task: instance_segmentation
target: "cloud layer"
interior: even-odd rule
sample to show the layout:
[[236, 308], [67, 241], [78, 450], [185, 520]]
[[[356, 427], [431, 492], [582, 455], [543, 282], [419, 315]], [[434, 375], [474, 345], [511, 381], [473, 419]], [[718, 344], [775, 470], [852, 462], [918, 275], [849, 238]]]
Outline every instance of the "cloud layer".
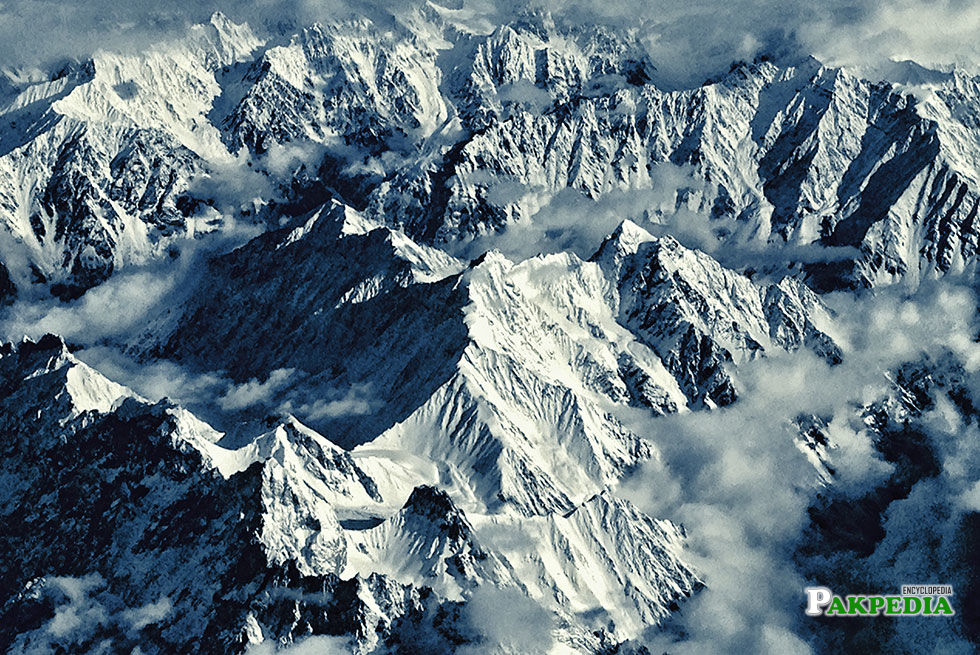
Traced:
[[[603, 22], [638, 28], [665, 85], [691, 86], [725, 70], [733, 60], [750, 59], [761, 54], [797, 56], [812, 54], [832, 64], [876, 65], [888, 59], [912, 59], [928, 66], [976, 63], [980, 58], [980, 7], [968, 0], [829, 0], [819, 3], [802, 3], [791, 0], [703, 0], [680, 4], [669, 0], [626, 0], [612, 4], [590, 0], [541, 0], [498, 4], [477, 0], [464, 0], [462, 4], [473, 25], [486, 25], [512, 18], [519, 10], [533, 8], [587, 22]], [[167, 0], [120, 3], [102, 0], [70, 4], [53, 0], [8, 0], [0, 5], [0, 68], [49, 63], [65, 57], [85, 57], [97, 49], [128, 49], [180, 33], [189, 24], [205, 21], [212, 11], [219, 10], [236, 20], [246, 20], [261, 32], [274, 33], [318, 20], [325, 21], [357, 13], [380, 17], [421, 3], [405, 0], [396, 3], [367, 0], [352, 3], [335, 0], [291, 0], [287, 2], [230, 0], [195, 3]]]
[[[743, 398], [733, 406], [716, 411], [639, 420], [634, 427], [656, 441], [663, 458], [646, 464], [617, 491], [652, 515], [675, 520], [687, 529], [691, 561], [704, 577], [708, 588], [686, 604], [676, 621], [648, 635], [651, 651], [683, 654], [724, 650], [783, 654], [811, 652], [810, 645], [800, 637], [802, 590], [808, 582], [798, 570], [794, 555], [809, 521], [808, 509], [822, 483], [797, 441], [796, 417], [804, 414], [830, 418], [831, 462], [838, 472], [833, 488], [843, 497], [864, 494], [890, 474], [893, 468], [876, 452], [871, 435], [855, 418], [855, 408], [885, 396], [890, 390], [889, 372], [901, 363], [950, 351], [974, 378], [980, 365], [980, 346], [974, 342], [976, 297], [971, 289], [946, 282], [927, 285], [911, 295], [896, 287], [859, 300], [846, 295], [831, 299], [839, 315], [835, 341], [845, 346], [845, 362], [835, 368], [805, 352], [759, 360], [741, 368], [736, 375]], [[893, 525], [881, 548], [886, 553], [872, 564], [841, 561], [863, 580], [873, 568], [882, 593], [891, 591], [905, 571], [920, 571], [927, 577], [931, 538], [952, 542], [954, 518], [970, 510], [977, 474], [976, 426], [966, 425], [949, 404], [940, 402], [925, 420], [944, 467], [940, 479], [921, 481], [919, 492], [889, 510], [887, 527]], [[931, 516], [930, 501], [955, 507], [953, 519], [940, 513], [934, 523], [921, 518]], [[889, 547], [905, 553], [901, 562], [888, 558]], [[899, 635], [894, 648], [900, 651], [910, 644]]]

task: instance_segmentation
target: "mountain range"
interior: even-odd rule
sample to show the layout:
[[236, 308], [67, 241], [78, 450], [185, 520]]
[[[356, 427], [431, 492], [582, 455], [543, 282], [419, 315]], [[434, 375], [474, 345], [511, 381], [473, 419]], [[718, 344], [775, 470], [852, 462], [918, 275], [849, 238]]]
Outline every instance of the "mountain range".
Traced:
[[[980, 202], [980, 77], [896, 62], [887, 80], [804, 56], [758, 57], [688, 90], [657, 85], [657, 67], [636, 30], [569, 23], [546, 12], [527, 12], [504, 24], [484, 25], [461, 10], [428, 3], [388, 16], [261, 30], [219, 13], [180, 36], [124, 53], [105, 51], [27, 77], [4, 71], [0, 84], [0, 442], [5, 464], [0, 472], [0, 647], [8, 652], [245, 653], [271, 652], [490, 653], [816, 652], [861, 646], [870, 652], [908, 652], [923, 643], [970, 653], [980, 638], [974, 547], [980, 540], [974, 279]], [[805, 622], [803, 582], [885, 594], [905, 582], [950, 583], [957, 590], [955, 619]], [[790, 583], [753, 610], [728, 592], [757, 585], [759, 595], [786, 570]], [[158, 298], [145, 282], [169, 279]]]

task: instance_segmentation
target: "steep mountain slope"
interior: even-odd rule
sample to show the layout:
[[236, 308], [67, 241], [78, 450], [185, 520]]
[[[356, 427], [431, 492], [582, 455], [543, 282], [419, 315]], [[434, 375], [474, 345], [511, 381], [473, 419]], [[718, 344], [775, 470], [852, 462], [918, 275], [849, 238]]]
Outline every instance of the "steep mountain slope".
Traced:
[[[736, 240], [854, 247], [862, 252], [850, 265], [813, 266], [815, 279], [824, 286], [870, 285], [971, 269], [975, 260], [975, 237], [971, 218], [977, 202], [977, 168], [970, 156], [977, 137], [967, 109], [976, 99], [976, 81], [958, 73], [925, 102], [891, 84], [866, 81], [845, 70], [826, 68], [812, 60], [784, 68], [767, 61], [735, 67], [726, 77], [691, 91], [662, 91], [651, 85], [615, 84], [553, 104], [518, 103], [458, 144], [440, 164], [404, 173], [380, 186], [370, 202], [371, 211], [424, 239], [447, 242], [497, 230], [510, 223], [528, 220], [559, 191], [568, 186], [593, 199], [614, 190], [652, 187], [651, 168], [664, 163], [690, 166], [694, 175], [689, 188], [679, 188], [678, 204], [734, 222]], [[493, 68], [513, 67], [517, 76], [528, 49], [542, 56], [550, 50], [515, 38], [502, 40], [494, 53]], [[536, 80], [533, 89], [546, 95], [547, 82]]]
[[261, 44], [249, 29], [216, 14], [208, 25], [195, 26], [187, 38], [174, 44], [161, 44], [142, 54], [124, 56], [101, 52], [85, 64], [58, 72], [52, 81], [26, 87], [0, 110], [0, 257], [13, 284], [23, 292], [39, 282], [61, 297], [75, 297], [109, 277], [115, 269], [165, 253], [167, 241], [210, 229], [202, 219], [200, 227], [178, 206], [193, 177], [206, 170], [206, 160], [227, 164], [234, 160], [205, 116], [214, 97], [220, 93], [213, 72], [247, 57]]
[[230, 112], [217, 123], [226, 127], [230, 144], [262, 151], [275, 143], [306, 140], [327, 143], [336, 142], [360, 148], [373, 155], [386, 151], [408, 153], [416, 148], [449, 118], [448, 110], [438, 88], [440, 77], [435, 60], [437, 52], [423, 40], [406, 35], [378, 30], [367, 19], [328, 25], [314, 25], [304, 30], [285, 45], [269, 48], [243, 75], [244, 93], [235, 105], [222, 97], [222, 102]]
[[365, 19], [311, 26], [290, 39], [264, 43], [247, 28], [218, 15], [183, 41], [155, 46], [142, 55], [98, 54], [87, 64], [57, 72], [52, 81], [21, 87], [4, 108], [0, 155], [0, 209], [5, 226], [2, 254], [7, 296], [40, 280], [61, 296], [76, 296], [124, 265], [163, 253], [168, 238], [215, 228], [216, 214], [199, 211], [202, 202], [214, 202], [214, 189], [191, 181], [209, 178], [253, 192], [233, 200], [309, 210], [331, 193], [421, 241], [446, 244], [527, 222], [562, 189], [571, 188], [594, 200], [611, 191], [651, 188], [657, 165], [685, 165], [693, 177], [678, 190], [677, 205], [720, 218], [719, 229], [736, 242], [808, 244], [853, 248], [827, 262], [811, 262], [810, 273], [821, 287], [871, 285], [972, 270], [976, 255], [977, 135], [971, 107], [977, 101], [977, 80], [958, 72], [940, 78], [933, 93], [862, 79], [851, 71], [824, 67], [812, 59], [788, 66], [767, 61], [736, 65], [729, 74], [696, 89], [664, 92], [648, 81], [652, 67], [634, 33], [558, 24], [546, 14], [530, 14], [486, 33], [472, 31], [432, 7], [399, 15], [388, 25]]
[[[180, 326], [150, 352], [252, 378], [285, 367], [300, 369], [311, 377], [303, 381], [307, 389], [343, 389], [366, 384], [377, 398], [379, 410], [365, 416], [309, 417], [313, 424], [348, 446], [368, 441], [407, 419], [440, 426], [425, 438], [454, 434], [465, 495], [482, 505], [497, 503], [498, 490], [533, 511], [571, 507], [570, 495], [595, 494], [595, 480], [604, 485], [651, 452], [641, 439], [629, 433], [600, 402], [646, 405], [673, 412], [684, 401], [649, 350], [632, 348], [630, 336], [607, 313], [590, 317], [587, 308], [603, 295], [604, 279], [596, 266], [572, 260], [545, 262], [507, 282], [514, 264], [494, 255], [468, 273], [431, 281], [431, 276], [415, 278], [419, 264], [439, 255], [437, 251], [412, 245], [404, 236], [381, 227], [364, 234], [342, 234], [351, 211], [338, 206], [331, 212], [315, 216], [301, 228], [287, 228], [257, 239], [225, 257], [216, 259], [205, 286], [188, 308], [178, 308], [161, 323]], [[583, 269], [584, 279], [555, 280], [553, 310], [522, 290], [525, 279], [569, 266]], [[543, 471], [533, 462], [535, 426], [550, 425], [543, 444], [559, 439], [574, 449], [569, 457], [549, 446], [557, 459]], [[440, 449], [434, 441], [417, 450], [399, 441], [396, 448], [422, 456]], [[562, 484], [554, 466], [585, 468]], [[571, 333], [556, 332], [549, 327], [558, 321]], [[498, 387], [505, 396], [486, 396]], [[541, 394], [551, 398], [543, 407]]]
[[296, 226], [272, 232], [213, 262], [195, 299], [158, 323], [165, 329], [148, 335], [144, 351], [212, 370], [225, 370], [244, 381], [280, 369], [301, 369], [306, 391], [370, 387], [379, 411], [353, 416], [307, 416], [312, 425], [345, 446], [363, 444], [359, 450], [405, 451], [429, 463], [425, 480], [451, 488], [464, 507], [481, 511], [507, 503], [530, 515], [566, 511], [612, 484], [638, 463], [655, 455], [648, 441], [626, 428], [616, 408], [646, 407], [660, 414], [733, 401], [736, 392], [724, 365], [772, 349], [793, 350], [805, 346], [835, 360], [840, 354], [832, 340], [814, 324], [830, 321], [817, 297], [795, 282], [764, 288], [669, 239], [658, 240], [626, 223], [597, 253], [598, 264], [565, 254], [537, 257], [516, 265], [493, 251], [461, 273], [437, 250], [412, 244], [405, 236], [384, 227], [357, 234], [365, 219], [341, 205], [332, 205]]
[[[373, 528], [345, 530], [336, 519], [334, 507], [382, 504], [379, 487], [353, 457], [292, 418], [236, 451], [216, 444], [221, 435], [177, 406], [147, 403], [73, 358], [60, 338], [4, 345], [0, 357], [5, 393], [2, 410], [5, 459], [3, 517], [11, 527], [0, 542], [3, 629], [0, 638], [11, 653], [47, 647], [91, 649], [102, 643], [116, 649], [138, 645], [143, 652], [242, 652], [249, 643], [319, 634], [344, 636], [357, 652], [371, 652], [386, 639], [407, 640], [416, 628], [395, 624], [432, 621], [438, 607], [464, 600], [479, 585], [522, 589], [563, 613], [596, 609], [639, 617], [639, 621], [607, 630], [621, 639], [666, 616], [667, 606], [691, 594], [700, 583], [681, 559], [680, 531], [668, 522], [649, 519], [621, 501], [593, 499], [566, 518], [549, 518], [540, 542], [558, 557], [571, 547], [574, 558], [590, 557], [593, 572], [614, 581], [636, 569], [657, 574], [638, 592], [594, 596], [566, 570], [524, 590], [507, 558], [480, 545], [469, 522], [445, 492], [426, 486], [415, 488], [402, 508]], [[449, 620], [426, 637], [430, 648], [448, 649], [446, 640], [467, 641], [466, 624]], [[80, 612], [85, 618], [70, 629], [58, 628], [56, 610]], [[621, 555], [607, 564], [597, 559], [608, 546]], [[562, 603], [570, 592], [582, 597], [570, 608]], [[595, 544], [597, 527], [612, 546]], [[569, 635], [583, 634], [583, 626], [571, 625]], [[49, 478], [54, 492], [36, 482]]]
[[366, 575], [377, 572], [408, 582], [433, 588], [442, 596], [453, 599], [463, 599], [463, 591], [471, 591], [481, 584], [502, 587], [519, 585], [509, 567], [501, 561], [497, 554], [481, 546], [467, 518], [455, 505], [447, 493], [432, 487], [423, 485], [415, 488], [401, 509], [377, 525], [363, 530], [353, 530], [348, 533], [350, 556], [346, 573]]
[[574, 623], [581, 623], [594, 630], [616, 626], [615, 635], [639, 634], [646, 626], [659, 624], [680, 607], [681, 602], [704, 586], [684, 561], [684, 534], [682, 528], [668, 521], [651, 519], [628, 502], [605, 492], [592, 497], [566, 515], [553, 515], [518, 521], [506, 516], [482, 517], [479, 532], [490, 536], [492, 543], [499, 544], [505, 559], [514, 569], [518, 581], [527, 586], [533, 597], [552, 603]]
[[656, 351], [693, 405], [728, 405], [737, 397], [731, 377], [724, 367], [726, 362], [742, 363], [770, 350], [794, 351], [804, 346], [832, 363], [841, 362], [841, 350], [824, 331], [830, 328], [833, 320], [820, 300], [809, 288], [787, 277], [777, 284], [757, 285], [744, 276], [724, 268], [706, 255], [681, 247], [671, 236], [657, 239], [627, 220], [606, 240], [593, 258], [618, 284], [617, 312], [620, 322]]
[[[334, 516], [304, 479], [292, 480], [276, 454], [249, 460], [246, 453], [231, 453], [215, 445], [220, 434], [177, 407], [148, 404], [74, 359], [59, 338], [49, 337], [3, 348], [3, 426], [5, 459], [4, 518], [11, 527], [3, 535], [4, 643], [26, 649], [45, 634], [14, 636], [41, 626], [51, 613], [51, 599], [44, 598], [45, 576], [100, 576], [119, 605], [137, 608], [167, 599], [173, 608], [162, 621], [139, 634], [118, 636], [154, 650], [207, 648], [208, 634], [225, 648], [233, 647], [246, 623], [249, 579], [268, 589], [300, 575], [323, 576], [339, 570], [344, 560], [344, 539]], [[227, 622], [209, 625], [203, 606], [221, 606]], [[309, 458], [306, 465], [316, 465], [325, 478], [324, 464]], [[99, 626], [92, 626], [92, 639], [99, 640]], [[36, 482], [49, 479], [50, 487]]]

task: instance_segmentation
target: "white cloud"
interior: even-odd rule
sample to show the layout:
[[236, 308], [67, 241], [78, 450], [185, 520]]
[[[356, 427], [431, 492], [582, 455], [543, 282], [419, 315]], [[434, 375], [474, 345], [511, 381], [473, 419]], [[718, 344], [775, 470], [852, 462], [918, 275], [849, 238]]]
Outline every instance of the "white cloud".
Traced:
[[0, 326], [4, 335], [13, 339], [26, 335], [35, 338], [47, 333], [59, 334], [68, 339], [94, 340], [124, 334], [140, 324], [151, 309], [158, 305], [161, 299], [173, 292], [176, 278], [148, 270], [135, 270], [118, 274], [108, 282], [93, 289], [72, 304], [64, 304], [54, 299], [44, 299], [36, 302], [22, 301], [15, 303]]
[[740, 0], [679, 3], [668, 0], [628, 0], [616, 3], [604, 3], [591, 0], [543, 0], [534, 4], [581, 17], [638, 28], [658, 69], [654, 80], [665, 85], [691, 87], [726, 71], [733, 60], [750, 60], [762, 54], [795, 58], [812, 54], [830, 63], [869, 66], [893, 59], [913, 59], [926, 66], [980, 61], [980, 8], [968, 0], [827, 0], [816, 4], [789, 0]]
[[980, 7], [968, 0], [892, 0], [885, 2], [866, 1], [852, 4], [855, 18], [837, 17], [831, 12], [821, 12], [798, 26], [799, 38], [817, 55], [831, 63], [848, 64], [872, 64], [887, 60], [913, 60], [928, 67], [959, 63], [974, 66], [980, 61]]
[[528, 186], [509, 176], [492, 176], [484, 171], [468, 174], [466, 180], [469, 184], [487, 184], [486, 200], [497, 206], [518, 205], [525, 208], [531, 218], [509, 224], [503, 232], [485, 235], [458, 248], [460, 257], [472, 257], [489, 249], [496, 249], [512, 259], [521, 260], [543, 253], [570, 251], [584, 258], [593, 254], [603, 240], [625, 219], [631, 220], [656, 236], [671, 235], [684, 245], [708, 253], [724, 265], [735, 268], [778, 268], [789, 264], [834, 261], [857, 258], [861, 253], [854, 247], [826, 247], [816, 243], [804, 245], [782, 245], [760, 241], [743, 232], [752, 225], [725, 217], [712, 218], [708, 214], [687, 209], [679, 197], [711, 197], [711, 191], [690, 165], [679, 166], [665, 161], [651, 167], [648, 180], [644, 180], [641, 188], [610, 190], [594, 200], [574, 188], [565, 188], [553, 193], [541, 187]]
[[89, 598], [90, 594], [104, 586], [104, 580], [96, 573], [81, 578], [65, 577], [52, 577], [48, 581], [52, 588], [57, 589], [64, 593], [68, 602], [57, 607], [54, 616], [47, 625], [47, 631], [54, 639], [63, 639], [79, 632], [86, 632], [105, 622], [107, 617], [103, 607]]
[[467, 177], [468, 183], [488, 183], [487, 200], [499, 206], [518, 203], [528, 209], [530, 219], [508, 225], [505, 231], [484, 236], [467, 245], [465, 255], [478, 254], [493, 247], [513, 259], [521, 260], [543, 253], [570, 251], [584, 258], [590, 256], [604, 239], [625, 219], [629, 218], [652, 229], [656, 226], [646, 218], [672, 215], [676, 212], [678, 192], [701, 188], [705, 183], [696, 178], [691, 167], [662, 163], [653, 167], [646, 188], [608, 191], [593, 201], [574, 188], [564, 188], [554, 193], [538, 187], [530, 187], [505, 176], [493, 177], [481, 171]]
[[525, 80], [520, 80], [514, 83], [502, 85], [496, 89], [497, 98], [500, 103], [516, 103], [524, 106], [534, 113], [540, 114], [552, 105], [553, 99], [548, 91], [535, 86], [532, 82]]
[[78, 358], [110, 379], [131, 389], [141, 396], [153, 402], [167, 398], [179, 404], [192, 404], [206, 398], [212, 398], [233, 386], [232, 382], [222, 375], [214, 373], [195, 373], [169, 360], [138, 362], [126, 356], [116, 348], [105, 346], [95, 346], [85, 348], [75, 353]]
[[[859, 580], [865, 589], [891, 593], [912, 580], [937, 580], [954, 588], [953, 607], [963, 621], [896, 621], [892, 631], [879, 631], [873, 635], [875, 646], [882, 652], [911, 652], [924, 643], [942, 644], [943, 653], [973, 653], [977, 648], [966, 639], [970, 636], [970, 612], [967, 599], [976, 580], [976, 559], [973, 555], [980, 484], [980, 435], [973, 415], [967, 421], [944, 390], [936, 390], [933, 407], [919, 420], [913, 422], [913, 428], [925, 435], [929, 448], [940, 463], [938, 472], [928, 471], [905, 495], [892, 501], [882, 515], [883, 536], [868, 557], [856, 557], [831, 553], [814, 558], [817, 570], [845, 581]], [[977, 374], [971, 374], [966, 379], [972, 403], [976, 403], [980, 389]]]
[[225, 394], [219, 397], [216, 402], [220, 408], [226, 411], [240, 410], [260, 404], [268, 404], [272, 402], [277, 392], [279, 392], [293, 376], [295, 369], [278, 369], [271, 371], [265, 382], [261, 382], [257, 379], [252, 379], [240, 385], [230, 387]]
[[321, 161], [325, 151], [324, 146], [307, 141], [295, 141], [283, 144], [273, 141], [269, 143], [261, 161], [265, 168], [274, 176], [278, 178], [290, 178], [301, 165]]
[[833, 459], [836, 478], [835, 485], [840, 492], [850, 492], [856, 495], [864, 492], [887, 479], [894, 471], [894, 467], [881, 459], [868, 436], [863, 425], [854, 425], [855, 417], [848, 421], [843, 412], [833, 417], [825, 432], [836, 448]]
[[316, 421], [326, 418], [335, 418], [343, 416], [359, 416], [369, 414], [377, 410], [379, 402], [370, 384], [355, 384], [345, 390], [322, 388], [314, 388], [304, 393], [298, 393], [280, 406], [279, 411], [293, 413], [307, 421]]
[[[978, 345], [971, 340], [976, 328], [976, 297], [970, 289], [947, 282], [925, 285], [912, 295], [898, 287], [859, 299], [841, 294], [831, 299], [838, 312], [836, 337], [844, 350], [844, 363], [833, 368], [807, 352], [771, 357], [744, 365], [735, 373], [742, 400], [729, 407], [709, 412], [636, 420], [634, 428], [654, 440], [663, 456], [649, 463], [617, 490], [653, 516], [671, 519], [685, 526], [688, 536], [688, 556], [708, 587], [689, 601], [665, 632], [647, 635], [653, 648], [679, 654], [738, 650], [763, 653], [809, 652], [806, 643], [795, 637], [802, 589], [805, 583], [793, 559], [798, 541], [810, 518], [807, 511], [819, 486], [818, 476], [796, 443], [795, 417], [812, 414], [831, 419], [828, 431], [837, 448], [830, 450], [830, 463], [838, 472], [837, 491], [855, 496], [886, 477], [893, 469], [875, 452], [870, 435], [855, 419], [855, 407], [885, 397], [891, 384], [885, 375], [902, 362], [918, 360], [924, 352], [935, 356], [949, 348], [977, 371]], [[975, 426], [966, 427], [950, 403], [939, 402], [926, 421], [949, 477], [963, 472], [948, 485], [951, 498], [965, 507], [972, 501], [980, 456]]]
[[[831, 375], [826, 364], [811, 355], [799, 355], [754, 363], [739, 373], [744, 397], [733, 406], [719, 410], [643, 422], [635, 426], [653, 439], [662, 453], [661, 461], [648, 463], [618, 491], [655, 517], [670, 519], [685, 526], [688, 536], [688, 558], [708, 586], [684, 605], [680, 619], [682, 628], [651, 636], [651, 647], [676, 653], [714, 652], [719, 649], [764, 653], [808, 652], [788, 636], [792, 634], [796, 592], [803, 585], [790, 560], [794, 541], [806, 523], [809, 492], [816, 484], [816, 473], [797, 446], [792, 421], [800, 411], [819, 408], [809, 401], [811, 380]], [[779, 651], [769, 647], [774, 643], [792, 650]], [[680, 643], [670, 643], [681, 634]]]
[[347, 640], [341, 637], [319, 635], [306, 637], [291, 644], [277, 647], [274, 643], [264, 642], [250, 646], [246, 651], [246, 655], [348, 655], [352, 652]]
[[464, 616], [468, 623], [481, 637], [477, 644], [464, 646], [456, 651], [462, 655], [474, 655], [509, 652], [531, 655], [548, 653], [554, 642], [552, 631], [555, 626], [553, 615], [520, 591], [513, 589], [501, 589], [485, 586], [476, 589], [466, 603], [464, 610]]
[[[286, 201], [292, 184], [296, 182], [301, 168], [305, 168], [313, 175], [327, 150], [323, 145], [301, 140], [281, 144], [271, 141], [264, 146], [268, 149], [261, 155], [254, 155], [244, 148], [225, 161], [212, 160], [208, 165], [208, 172], [191, 179], [188, 190], [189, 194], [216, 208], [222, 215], [233, 216], [242, 209], [251, 210], [256, 206], [274, 201]], [[347, 154], [354, 154], [354, 148], [348, 148]]]
[[130, 51], [143, 49], [147, 43], [182, 36], [190, 24], [206, 22], [213, 11], [221, 11], [233, 19], [250, 22], [260, 33], [282, 26], [306, 25], [318, 19], [349, 16], [352, 12], [350, 4], [334, 0], [214, 0], [202, 3], [189, 3], [178, 0], [141, 1], [120, 3], [109, 0], [92, 0], [69, 3], [56, 0], [8, 0], [0, 5], [0, 56], [6, 65], [17, 66], [44, 64], [64, 58], [83, 58], [98, 50]]
[[968, 511], [976, 512], [980, 512], [980, 480], [977, 481], [959, 496], [959, 502], [962, 508]]
[[261, 233], [258, 226], [236, 222], [230, 217], [225, 217], [221, 232], [200, 237], [175, 240], [168, 245], [169, 256], [162, 256], [143, 265], [131, 265], [122, 269], [102, 284], [88, 291], [78, 299], [65, 303], [51, 297], [39, 288], [21, 294], [21, 298], [0, 315], [0, 337], [9, 340], [18, 340], [25, 335], [34, 338], [53, 333], [80, 344], [87, 345], [130, 335], [151, 320], [185, 300], [204, 268], [204, 263], [211, 254], [232, 249]]
[[122, 619], [131, 626], [133, 630], [138, 631], [147, 626], [159, 622], [168, 616], [172, 609], [172, 603], [168, 597], [164, 596], [157, 601], [138, 608], [125, 610], [121, 614]]
[[134, 633], [167, 617], [172, 608], [169, 598], [164, 596], [156, 601], [137, 608], [128, 608], [106, 589], [106, 581], [96, 572], [81, 577], [51, 576], [44, 579], [42, 593], [50, 597], [54, 607], [54, 615], [37, 629], [24, 632], [17, 636], [8, 652], [18, 655], [38, 655], [55, 652], [118, 652]]

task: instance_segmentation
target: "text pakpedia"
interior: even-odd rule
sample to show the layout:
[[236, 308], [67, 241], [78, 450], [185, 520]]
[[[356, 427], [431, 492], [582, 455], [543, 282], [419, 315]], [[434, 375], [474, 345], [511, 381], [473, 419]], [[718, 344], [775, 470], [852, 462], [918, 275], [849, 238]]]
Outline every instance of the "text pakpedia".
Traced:
[[911, 587], [919, 587], [930, 590], [930, 594], [920, 593], [907, 593], [891, 595], [854, 595], [838, 596], [826, 587], [809, 587], [805, 589], [807, 600], [805, 614], [809, 616], [833, 616], [850, 617], [873, 616], [953, 616], [955, 612], [948, 596], [952, 595], [952, 587], [948, 585], [908, 585], [909, 589], [903, 587], [902, 591], [912, 591]]

